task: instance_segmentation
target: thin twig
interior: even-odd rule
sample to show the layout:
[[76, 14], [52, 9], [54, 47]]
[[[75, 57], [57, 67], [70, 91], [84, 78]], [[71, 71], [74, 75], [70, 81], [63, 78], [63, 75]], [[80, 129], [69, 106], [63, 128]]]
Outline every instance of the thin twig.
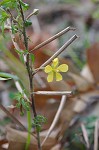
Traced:
[[95, 126], [94, 139], [94, 150], [98, 150], [98, 141], [99, 143], [98, 139], [99, 129], [99, 121], [97, 121], [95, 122]]
[[51, 61], [63, 52], [74, 40], [78, 38], [78, 36], [76, 34], [70, 38], [59, 50], [55, 53], [43, 64], [37, 69], [36, 70], [33, 74], [33, 75], [37, 73], [38, 71], [44, 68], [44, 67], [50, 63], [51, 63]]
[[66, 28], [55, 35], [51, 37], [45, 41], [35, 47], [31, 50], [29, 51], [31, 52], [36, 50], [48, 44], [54, 40], [58, 38], [64, 34], [71, 30], [75, 30], [75, 28], [69, 27]]
[[68, 95], [72, 94], [72, 91], [36, 91], [38, 92], [33, 92], [34, 94], [41, 95]]
[[61, 113], [63, 109], [64, 105], [66, 102], [66, 95], [63, 95], [58, 109], [53, 121], [48, 131], [46, 136], [41, 145], [44, 145], [45, 142], [55, 127], [59, 119]]
[[88, 134], [85, 127], [83, 123], [81, 123], [81, 127], [84, 139], [86, 143], [87, 148], [89, 149], [90, 145], [89, 146], [89, 141]]
[[22, 123], [18, 121], [6, 108], [1, 104], [0, 105], [0, 109], [6, 113], [9, 117], [10, 118], [14, 121], [12, 122], [14, 122], [18, 125], [25, 131], [27, 131], [27, 129], [21, 124]]

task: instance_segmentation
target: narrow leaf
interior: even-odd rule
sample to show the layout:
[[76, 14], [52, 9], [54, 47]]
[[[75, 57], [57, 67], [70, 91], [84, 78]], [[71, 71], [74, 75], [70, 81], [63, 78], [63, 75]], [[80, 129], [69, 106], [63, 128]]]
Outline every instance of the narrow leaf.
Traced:
[[18, 80], [18, 77], [9, 73], [0, 72], [0, 78], [5, 78], [5, 80], [10, 79]]
[[32, 62], [33, 64], [35, 60], [35, 58], [33, 54], [30, 54], [30, 55]]
[[0, 77], [0, 81], [8, 80], [12, 78], [4, 78]]

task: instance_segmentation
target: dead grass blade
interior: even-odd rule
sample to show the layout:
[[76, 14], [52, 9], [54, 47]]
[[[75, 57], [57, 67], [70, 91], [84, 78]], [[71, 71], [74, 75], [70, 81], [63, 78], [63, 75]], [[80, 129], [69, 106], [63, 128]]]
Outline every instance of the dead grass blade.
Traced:
[[94, 150], [98, 150], [98, 138], [99, 126], [99, 121], [97, 121], [96, 120], [95, 125], [94, 138]]
[[89, 148], [90, 147], [88, 135], [84, 124], [82, 123], [81, 122], [81, 127], [83, 135], [83, 137], [86, 143], [86, 147]]

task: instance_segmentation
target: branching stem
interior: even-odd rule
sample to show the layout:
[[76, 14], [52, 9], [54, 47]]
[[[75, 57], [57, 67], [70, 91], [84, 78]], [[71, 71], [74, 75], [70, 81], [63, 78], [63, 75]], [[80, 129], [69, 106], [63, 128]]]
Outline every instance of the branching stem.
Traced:
[[[26, 55], [26, 62], [25, 62], [28, 73], [30, 86], [30, 97], [32, 101], [32, 108], [34, 116], [35, 118], [37, 116], [36, 109], [35, 105], [34, 96], [32, 92], [33, 92], [33, 82], [32, 69], [30, 55], [29, 53], [27, 54]], [[18, 0], [20, 11], [23, 23], [23, 31], [24, 43], [26, 50], [30, 51], [29, 50], [28, 45], [28, 39], [26, 33], [25, 24], [25, 20], [22, 7], [20, 0]], [[40, 137], [38, 131], [37, 133], [38, 146], [38, 150], [41, 150]], [[37, 129], [36, 130], [37, 132]]]

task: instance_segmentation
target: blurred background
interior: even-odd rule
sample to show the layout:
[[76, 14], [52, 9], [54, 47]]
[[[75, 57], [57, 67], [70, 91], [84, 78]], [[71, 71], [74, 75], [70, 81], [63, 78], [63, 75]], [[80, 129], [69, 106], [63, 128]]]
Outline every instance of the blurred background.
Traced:
[[[35, 56], [36, 56], [35, 65], [36, 68], [40, 66], [43, 63], [51, 56], [67, 41], [75, 34], [76, 34], [80, 37], [72, 43], [59, 57], [60, 63], [64, 63], [68, 64], [69, 68], [69, 72], [63, 75], [63, 80], [59, 82], [48, 83], [46, 79], [46, 74], [41, 71], [35, 75], [35, 91], [46, 91], [50, 90], [55, 91], [73, 91], [73, 95], [69, 96], [68, 97], [60, 116], [57, 124], [55, 128], [62, 127], [58, 134], [58, 139], [54, 146], [58, 146], [62, 150], [64, 149], [69, 150], [98, 150], [99, 132], [99, 72], [99, 0], [34, 0], [23, 0], [30, 4], [30, 9], [26, 12], [25, 16], [27, 16], [35, 9], [39, 9], [39, 14], [30, 18], [32, 23], [31, 27], [27, 29], [27, 33], [30, 39], [29, 44], [30, 50], [34, 48], [37, 45], [64, 29], [70, 26], [77, 29], [74, 31], [70, 31], [60, 37], [49, 44], [36, 51]], [[7, 143], [6, 136], [6, 126], [12, 123], [13, 121], [2, 108], [1, 105], [3, 105], [9, 112], [14, 114], [17, 119], [27, 128], [26, 115], [21, 118], [19, 111], [15, 108], [16, 102], [14, 96], [17, 91], [14, 81], [10, 80], [8, 81], [0, 81], [0, 137], [1, 145]], [[27, 75], [23, 65], [19, 60], [17, 55], [14, 50], [14, 47], [11, 40], [7, 44], [7, 49], [3, 51], [1, 43], [0, 46], [0, 72], [5, 72], [15, 74], [22, 79], [26, 88], [28, 87]], [[35, 95], [35, 100], [38, 113], [42, 114], [48, 118], [48, 123], [44, 125], [43, 130], [48, 129], [52, 122], [61, 100], [61, 96], [43, 96]], [[16, 34], [16, 37], [21, 48], [22, 48], [22, 44]], [[3, 148], [7, 149], [7, 147], [5, 144]], [[0, 34], [0, 36], [0, 41], [2, 38]]]

